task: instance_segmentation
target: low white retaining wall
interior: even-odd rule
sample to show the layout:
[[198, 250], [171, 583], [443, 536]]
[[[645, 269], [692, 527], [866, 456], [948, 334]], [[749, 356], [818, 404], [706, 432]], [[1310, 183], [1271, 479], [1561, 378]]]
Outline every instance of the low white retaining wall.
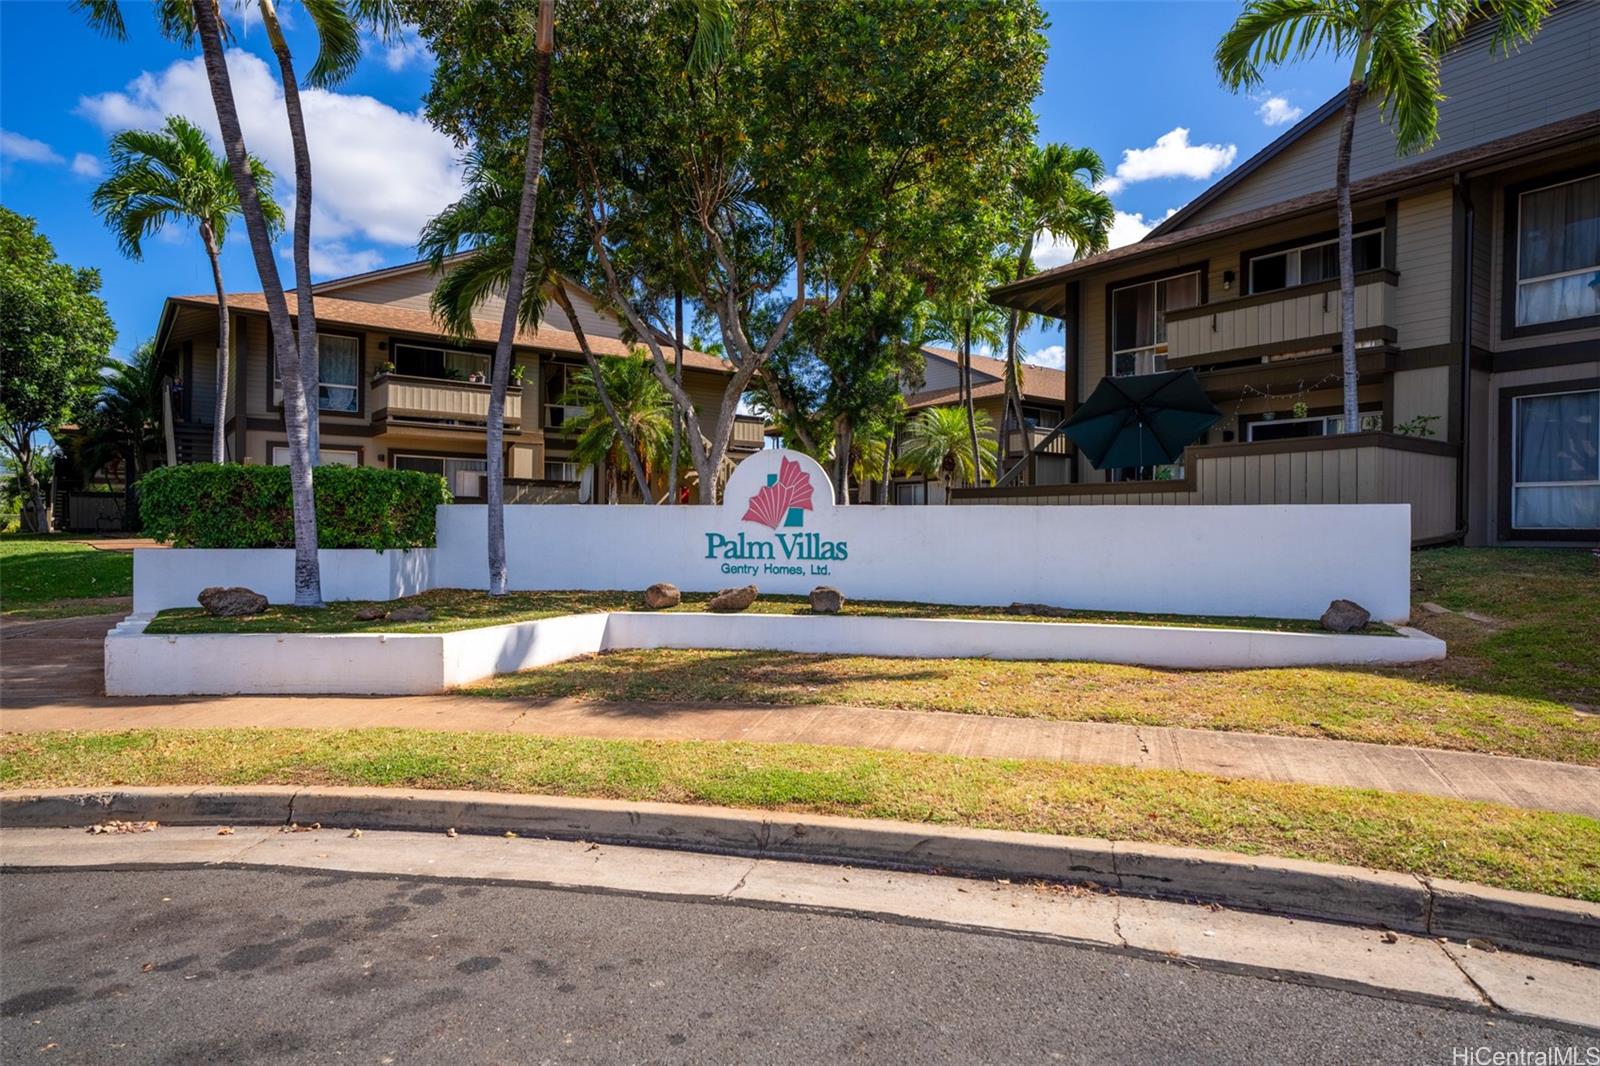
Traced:
[[[197, 595], [209, 586], [244, 586], [266, 596], [271, 604], [293, 603], [293, 549], [139, 549], [134, 552], [133, 613], [146, 616], [166, 609], [198, 606]], [[322, 549], [319, 553], [323, 598], [327, 601], [392, 599], [416, 594], [434, 587], [435, 549]]]
[[131, 619], [107, 635], [105, 646], [107, 695], [292, 694], [425, 694], [590, 653], [637, 648], [687, 648], [784, 651], [900, 657], [1083, 660], [1179, 668], [1218, 668], [1414, 662], [1445, 657], [1445, 643], [1417, 630], [1402, 629], [1402, 636], [1347, 635], [1109, 624], [764, 615], [653, 614], [620, 612], [569, 616], [441, 634], [221, 634], [170, 636], [144, 634], [143, 619]]

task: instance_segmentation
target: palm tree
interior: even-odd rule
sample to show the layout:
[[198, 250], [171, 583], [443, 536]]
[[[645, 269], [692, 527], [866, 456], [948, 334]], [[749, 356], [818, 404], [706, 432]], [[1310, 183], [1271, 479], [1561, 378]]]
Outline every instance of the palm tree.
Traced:
[[1257, 88], [1262, 82], [1261, 68], [1327, 53], [1352, 63], [1345, 95], [1335, 167], [1338, 231], [1345, 432], [1359, 431], [1355, 334], [1355, 291], [1352, 245], [1353, 219], [1350, 195], [1350, 163], [1356, 115], [1362, 100], [1370, 95], [1377, 97], [1385, 119], [1393, 126], [1398, 154], [1407, 154], [1427, 147], [1437, 139], [1441, 57], [1481, 15], [1498, 19], [1490, 49], [1506, 51], [1531, 38], [1555, 0], [1248, 0], [1242, 13], [1216, 46], [1214, 60], [1223, 84], [1234, 91]]
[[[992, 430], [992, 421], [986, 411], [964, 412], [957, 406], [926, 408], [908, 423], [905, 443], [901, 451], [901, 460], [906, 467], [924, 475], [938, 477], [945, 491], [945, 499], [948, 503], [950, 490], [957, 482], [974, 485], [993, 473], [997, 446], [986, 434]], [[968, 450], [967, 440], [969, 421], [977, 424], [983, 434], [974, 450]]]
[[[122, 253], [135, 260], [142, 259], [142, 241], [174, 223], [192, 223], [197, 228], [209, 260], [218, 301], [218, 333], [212, 462], [225, 462], [225, 425], [229, 371], [229, 309], [219, 255], [232, 217], [241, 214], [239, 196], [225, 160], [218, 158], [200, 129], [183, 116], [171, 116], [161, 131], [125, 130], [115, 135], [110, 142], [112, 173], [92, 192], [91, 203], [115, 234]], [[270, 232], [281, 231], [284, 219], [280, 206], [272, 198], [272, 173], [254, 156], [247, 161], [262, 199], [262, 210]]]
[[[308, 445], [312, 466], [320, 463], [320, 359], [317, 343], [310, 263], [310, 228], [313, 198], [312, 171], [298, 80], [274, 0], [257, 0], [262, 21], [279, 67], [295, 170], [295, 214], [292, 245], [296, 279], [296, 313], [297, 341], [307, 404], [311, 414]], [[392, 0], [306, 0], [302, 5], [318, 34], [319, 52], [305, 79], [312, 87], [325, 88], [341, 83], [355, 70], [361, 56], [360, 26], [375, 26], [381, 38], [388, 38], [398, 26], [398, 15]]]
[[971, 367], [972, 346], [975, 342], [994, 351], [1000, 344], [1006, 319], [1000, 308], [980, 299], [975, 292], [947, 294], [925, 305], [918, 313], [920, 324], [916, 329], [922, 339], [941, 341], [957, 349], [959, 386], [965, 411], [970, 450], [970, 467], [981, 467], [980, 440], [984, 434], [993, 432], [993, 424], [986, 414], [976, 411], [974, 404]]
[[[519, 162], [509, 149], [476, 146], [467, 154], [465, 195], [426, 223], [419, 241], [419, 251], [439, 277], [430, 301], [432, 313], [450, 333], [463, 337], [475, 336], [474, 315], [477, 308], [491, 297], [507, 292], [515, 250], [513, 226], [519, 211], [522, 186]], [[531, 330], [539, 328], [546, 291], [563, 311], [592, 375], [598, 372], [598, 364], [565, 287], [567, 283], [548, 256], [562, 205], [559, 201], [538, 218], [517, 313], [519, 327]], [[643, 499], [651, 495], [637, 452], [620, 421], [616, 420], [603, 375], [597, 378], [599, 407], [612, 414]]]
[[[283, 388], [285, 429], [289, 448], [292, 505], [295, 536], [294, 582], [296, 606], [322, 607], [307, 395], [301, 362], [274, 251], [272, 235], [243, 135], [223, 48], [226, 31], [214, 0], [195, 0], [189, 5], [177, 0], [162, 0], [154, 6], [164, 36], [189, 45], [198, 37], [228, 164], [237, 192], [265, 302]], [[126, 40], [126, 25], [116, 0], [75, 0], [74, 6], [85, 13], [91, 25], [115, 39]]]
[[[630, 451], [638, 455], [643, 466], [639, 479], [644, 501], [651, 500], [651, 479], [672, 461], [672, 401], [647, 359], [610, 357], [599, 360], [599, 378], [589, 367], [577, 372], [560, 403], [587, 408], [589, 414], [581, 421], [573, 455], [576, 461], [596, 467], [605, 479], [610, 502], [620, 501], [622, 465], [631, 460]], [[614, 406], [609, 411], [599, 407], [597, 382], [606, 392]]]
[[[1014, 278], [1019, 280], [1033, 272], [1032, 253], [1035, 243], [1047, 230], [1055, 239], [1072, 244], [1075, 258], [1107, 249], [1115, 210], [1109, 198], [1092, 187], [1104, 178], [1105, 168], [1100, 156], [1091, 149], [1050, 144], [1030, 147], [1025, 162], [1011, 183], [1017, 211], [1017, 258]], [[999, 438], [1005, 443], [1007, 426], [1014, 423], [1019, 429], [1025, 425], [1022, 410], [1020, 354], [1018, 348], [1018, 334], [1023, 325], [1021, 311], [1010, 310], [1006, 330], [1006, 406], [1003, 410]]]

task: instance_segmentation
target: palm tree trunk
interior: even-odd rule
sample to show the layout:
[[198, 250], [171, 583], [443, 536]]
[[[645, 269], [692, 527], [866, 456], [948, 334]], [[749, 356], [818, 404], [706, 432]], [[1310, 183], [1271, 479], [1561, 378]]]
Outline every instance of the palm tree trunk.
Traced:
[[553, 0], [541, 0], [534, 100], [530, 116], [523, 185], [519, 208], [512, 263], [504, 295], [505, 303], [492, 369], [486, 434], [487, 486], [487, 546], [490, 596], [504, 596], [507, 591], [507, 568], [504, 521], [503, 449], [504, 409], [514, 343], [528, 268], [543, 152], [544, 136], [549, 110], [549, 84], [551, 53], [550, 29], [553, 18]]
[[313, 478], [307, 433], [307, 412], [301, 367], [287, 305], [259, 195], [251, 170], [223, 51], [217, 12], [213, 0], [195, 0], [193, 7], [209, 83], [224, 146], [238, 195], [267, 309], [283, 384], [284, 413], [289, 449], [295, 547], [295, 605], [322, 607]]
[[884, 444], [884, 451], [876, 503], [883, 505], [889, 503], [889, 485], [892, 469], [892, 459], [895, 446], [896, 433], [892, 425]]
[[981, 457], [979, 441], [976, 426], [970, 357], [971, 353], [970, 314], [963, 320], [963, 333], [961, 349], [961, 374], [965, 399], [965, 406], [974, 470], [974, 486], [979, 482], [981, 467]]
[[[672, 409], [671, 457], [668, 475], [668, 488], [666, 502], [671, 505], [677, 505], [679, 468], [679, 457], [681, 445], [682, 417], [675, 403]], [[683, 293], [679, 288], [674, 295], [674, 378], [681, 386], [682, 376], [683, 338]]]
[[200, 231], [209, 258], [218, 300], [218, 339], [216, 359], [216, 390], [212, 439], [212, 462], [218, 464], [226, 462], [225, 422], [229, 373], [229, 311], [226, 292], [220, 266], [219, 254], [214, 234], [208, 222], [201, 222]]
[[553, 297], [565, 314], [587, 364], [598, 397], [609, 418], [628, 459], [630, 468], [639, 487], [642, 501], [648, 503], [652, 497], [648, 479], [632, 436], [617, 411], [603, 380], [602, 369], [589, 344], [587, 338], [561, 279], [558, 275], [552, 288]]
[[1365, 80], [1352, 80], [1347, 92], [1340, 131], [1336, 167], [1336, 186], [1338, 225], [1338, 253], [1340, 277], [1341, 339], [1343, 384], [1344, 433], [1353, 433], [1359, 431], [1358, 374], [1355, 340], [1355, 288], [1352, 245], [1353, 237], [1353, 218], [1350, 190], [1350, 168], [1354, 128], [1360, 101], [1365, 92]]
[[[1003, 468], [1005, 459], [1009, 454], [1009, 426], [1013, 423], [1021, 436], [1024, 450], [1029, 449], [1020, 391], [1020, 371], [1017, 348], [1021, 313], [1013, 307], [1008, 314], [1005, 395], [1005, 403], [1000, 421], [997, 456], [1001, 458], [996, 469]], [[1031, 256], [1033, 237], [1030, 233], [1019, 253], [1016, 270], [1016, 280], [1020, 280], [1025, 276], [1027, 264]]]
[[259, 5], [272, 48], [279, 64], [295, 166], [295, 214], [293, 234], [293, 259], [296, 275], [296, 336], [309, 416], [308, 430], [310, 461], [313, 466], [320, 465], [320, 360], [317, 345], [309, 251], [312, 199], [312, 173], [305, 125], [291, 53], [281, 30], [272, 0], [259, 0]]

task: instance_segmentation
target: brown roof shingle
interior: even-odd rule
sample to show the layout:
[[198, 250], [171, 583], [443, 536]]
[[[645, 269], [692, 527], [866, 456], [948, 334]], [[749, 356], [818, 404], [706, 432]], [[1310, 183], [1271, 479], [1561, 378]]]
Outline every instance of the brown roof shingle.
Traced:
[[[318, 322], [351, 328], [387, 331], [431, 337], [444, 341], [449, 339], [429, 312], [380, 303], [316, 296], [315, 311]], [[520, 328], [515, 342], [518, 346], [571, 353], [582, 353], [574, 333], [541, 325], [535, 332]], [[635, 351], [620, 339], [586, 334], [591, 350], [599, 356], [630, 356]], [[730, 365], [718, 357], [685, 348], [684, 367], [719, 372], [731, 372]], [[229, 305], [235, 309], [266, 314], [265, 296], [259, 292], [229, 294]], [[213, 293], [170, 297], [170, 302], [180, 305], [215, 308], [217, 299]], [[498, 337], [499, 322], [474, 318], [474, 330], [479, 339]], [[296, 296], [287, 292], [286, 297], [291, 315], [296, 311]]]
[[[1023, 361], [1022, 391], [1024, 399], [1049, 402], [1065, 402], [1067, 387], [1067, 376], [1064, 371]], [[973, 354], [970, 361], [974, 370], [1001, 380], [974, 384], [973, 394], [976, 399], [1004, 395], [1005, 360]], [[910, 407], [935, 406], [945, 402], [954, 402], [959, 390], [943, 389], [918, 392], [906, 397]], [[954, 364], [958, 358], [958, 353], [950, 349], [925, 345], [922, 350], [926, 355]]]

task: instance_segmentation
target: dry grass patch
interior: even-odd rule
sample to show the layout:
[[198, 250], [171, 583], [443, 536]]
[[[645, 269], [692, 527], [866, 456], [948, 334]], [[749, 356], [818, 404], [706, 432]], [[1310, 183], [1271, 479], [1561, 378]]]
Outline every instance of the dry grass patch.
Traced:
[[1592, 819], [1439, 798], [1338, 788], [1227, 780], [1202, 774], [790, 745], [567, 739], [391, 730], [315, 731], [265, 730], [147, 731], [104, 734], [55, 733], [0, 736], [0, 784], [8, 788], [57, 786], [290, 784], [450, 788], [723, 805], [1053, 833], [1269, 854], [1473, 881], [1509, 888], [1600, 901], [1600, 823]]

